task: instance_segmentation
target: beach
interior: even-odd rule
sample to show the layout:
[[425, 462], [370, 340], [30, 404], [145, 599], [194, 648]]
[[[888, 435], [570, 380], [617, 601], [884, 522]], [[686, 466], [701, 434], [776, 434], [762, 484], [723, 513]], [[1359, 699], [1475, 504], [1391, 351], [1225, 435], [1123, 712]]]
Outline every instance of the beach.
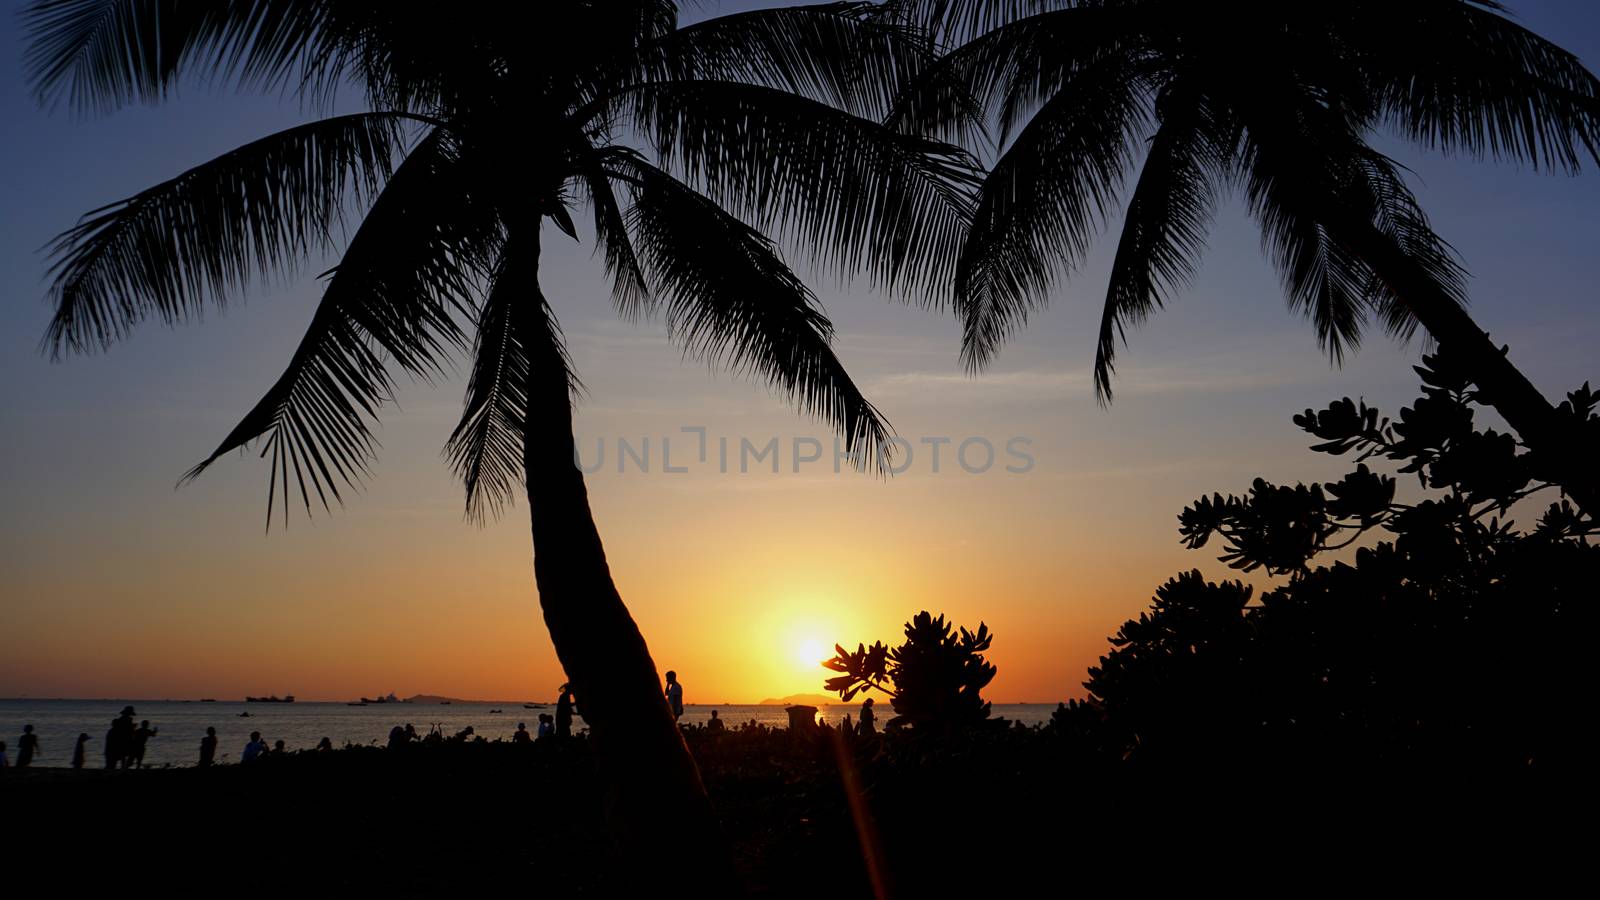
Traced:
[[[288, 751], [311, 749], [325, 736], [336, 746], [384, 744], [392, 726], [411, 724], [424, 736], [434, 727], [451, 736], [469, 727], [487, 740], [509, 739], [520, 721], [535, 733], [539, 714], [556, 712], [553, 700], [539, 709], [525, 709], [521, 703], [482, 703], [455, 701], [447, 705], [418, 703], [387, 703], [362, 706], [326, 702], [260, 703], [123, 699], [83, 700], [0, 699], [0, 740], [6, 741], [14, 764], [18, 739], [24, 725], [33, 724], [42, 749], [33, 766], [67, 767], [79, 733], [90, 734], [86, 766], [103, 766], [105, 736], [111, 721], [125, 705], [135, 706], [135, 721], [148, 720], [159, 733], [147, 743], [146, 766], [194, 765], [207, 726], [218, 729], [218, 764], [236, 762], [252, 731], [260, 731], [269, 744], [282, 739]], [[685, 704], [684, 724], [703, 724], [715, 709], [723, 720], [735, 726], [753, 720], [767, 726], [786, 727], [789, 719], [784, 706], [767, 704], [733, 705]], [[1047, 723], [1055, 704], [994, 704], [992, 716], [1032, 726]], [[819, 719], [829, 722], [858, 716], [859, 704], [819, 707]], [[583, 728], [581, 718], [573, 726]]]

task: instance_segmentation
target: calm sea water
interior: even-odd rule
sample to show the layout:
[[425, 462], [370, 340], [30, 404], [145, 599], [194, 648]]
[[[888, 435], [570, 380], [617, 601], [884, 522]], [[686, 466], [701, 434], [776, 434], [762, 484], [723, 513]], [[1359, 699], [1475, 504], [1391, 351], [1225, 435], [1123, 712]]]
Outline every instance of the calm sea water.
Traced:
[[[34, 766], [68, 767], [78, 734], [90, 734], [86, 765], [103, 767], [105, 734], [124, 706], [135, 706], [135, 723], [148, 719], [158, 733], [147, 745], [145, 765], [193, 765], [206, 727], [216, 727], [219, 739], [218, 762], [236, 762], [252, 731], [260, 731], [269, 744], [284, 739], [288, 750], [310, 749], [326, 736], [336, 745], [384, 743], [391, 727], [410, 723], [423, 735], [434, 726], [451, 735], [469, 726], [486, 739], [509, 738], [521, 721], [535, 732], [540, 712], [554, 713], [554, 704], [544, 709], [525, 709], [519, 704], [384, 704], [354, 707], [339, 703], [270, 703], [115, 700], [12, 700], [0, 700], [0, 737], [7, 745], [7, 758], [14, 764], [23, 725], [32, 724], [41, 742]], [[776, 705], [687, 705], [683, 721], [703, 724], [714, 708], [732, 726], [754, 720], [765, 725], [787, 727], [786, 709]], [[994, 704], [992, 716], [1032, 725], [1047, 722], [1055, 707], [1051, 704]], [[818, 718], [835, 724], [847, 714], [857, 717], [859, 704], [821, 707]], [[880, 723], [893, 713], [881, 702]]]

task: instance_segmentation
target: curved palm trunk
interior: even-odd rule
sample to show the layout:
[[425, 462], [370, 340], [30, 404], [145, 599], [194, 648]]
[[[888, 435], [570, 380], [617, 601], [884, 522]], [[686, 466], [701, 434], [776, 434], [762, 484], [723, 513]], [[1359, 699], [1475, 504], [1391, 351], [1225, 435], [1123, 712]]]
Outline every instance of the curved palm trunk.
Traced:
[[1600, 484], [1592, 458], [1581, 445], [1580, 438], [1562, 423], [1556, 409], [1477, 325], [1464, 308], [1418, 272], [1400, 248], [1369, 223], [1352, 223], [1343, 236], [1346, 244], [1368, 261], [1444, 350], [1448, 349], [1467, 365], [1483, 400], [1494, 407], [1531, 450], [1544, 458], [1547, 472], [1542, 476], [1559, 483], [1580, 509], [1594, 518], [1600, 518]]
[[614, 585], [574, 453], [571, 400], [560, 350], [544, 320], [535, 267], [529, 265], [528, 304], [520, 329], [531, 363], [527, 418], [523, 436], [525, 476], [531, 516], [536, 581], [545, 623], [591, 733], [607, 786], [606, 817], [630, 864], [643, 864], [637, 873], [648, 880], [661, 874], [652, 863], [681, 862], [685, 853], [718, 855], [723, 847], [700, 775], [664, 698], [662, 686], [645, 641]]

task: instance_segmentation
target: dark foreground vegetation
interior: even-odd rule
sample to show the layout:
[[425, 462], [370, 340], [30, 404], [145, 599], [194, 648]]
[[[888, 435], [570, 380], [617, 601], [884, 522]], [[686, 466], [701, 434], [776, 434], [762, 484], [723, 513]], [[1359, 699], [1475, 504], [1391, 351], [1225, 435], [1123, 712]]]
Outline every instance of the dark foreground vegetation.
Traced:
[[[1558, 825], [1577, 784], [1541, 771], [1472, 773], [1429, 766], [1292, 768], [1242, 757], [1200, 772], [1097, 758], [1063, 727], [1027, 729], [995, 723], [928, 741], [906, 732], [863, 739], [825, 728], [806, 735], [763, 729], [686, 733], [734, 851], [734, 871], [714, 870], [676, 834], [661, 834], [683, 863], [655, 881], [652, 897], [742, 891], [755, 897], [869, 897], [875, 881], [862, 848], [876, 848], [877, 880], [887, 896], [1063, 894], [1112, 887], [1231, 885], [1258, 891], [1300, 891], [1376, 878], [1393, 885], [1510, 873], [1532, 887], [1555, 878], [1576, 860]], [[141, 881], [166, 894], [234, 895], [259, 889], [287, 896], [485, 896], [506, 891], [529, 896], [631, 896], [639, 873], [612, 855], [597, 799], [602, 796], [589, 743], [578, 738], [521, 745], [476, 741], [299, 753], [219, 768], [127, 771], [13, 770], [0, 779], [7, 828], [6, 881], [69, 897]]]

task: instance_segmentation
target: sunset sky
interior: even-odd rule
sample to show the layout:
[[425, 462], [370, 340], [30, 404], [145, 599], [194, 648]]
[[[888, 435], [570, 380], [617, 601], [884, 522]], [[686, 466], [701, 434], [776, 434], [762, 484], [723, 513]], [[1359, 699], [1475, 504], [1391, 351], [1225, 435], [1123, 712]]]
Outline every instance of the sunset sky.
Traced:
[[[1420, 342], [1399, 347], [1376, 330], [1342, 369], [1332, 369], [1305, 320], [1287, 310], [1252, 223], [1235, 203], [1219, 216], [1199, 278], [1180, 300], [1130, 336], [1111, 409], [1096, 406], [1088, 377], [1113, 239], [1100, 240], [1090, 261], [982, 377], [965, 376], [957, 357], [960, 327], [951, 315], [891, 302], [864, 285], [811, 279], [839, 332], [839, 353], [912, 450], [907, 470], [887, 480], [832, 467], [832, 436], [764, 386], [682, 360], [659, 322], [620, 322], [591, 249], [547, 228], [542, 285], [555, 303], [588, 393], [576, 420], [586, 463], [600, 441], [606, 456], [588, 485], [614, 574], [662, 669], [678, 670], [689, 702], [748, 702], [823, 687], [818, 650], [899, 637], [901, 624], [922, 608], [995, 632], [992, 701], [1052, 701], [1082, 695], [1081, 681], [1120, 623], [1143, 609], [1156, 585], [1183, 568], [1232, 576], [1213, 554], [1182, 549], [1174, 516], [1200, 493], [1242, 491], [1256, 475], [1279, 481], [1337, 476], [1346, 462], [1309, 453], [1290, 416], [1342, 396], [1363, 396], [1391, 412], [1415, 395]], [[37, 109], [24, 85], [16, 14], [0, 16], [0, 650], [0, 696], [165, 698], [280, 693], [336, 701], [386, 691], [500, 699], [549, 698], [563, 679], [537, 608], [525, 503], [483, 528], [469, 522], [440, 448], [458, 416], [464, 376], [435, 386], [407, 383], [384, 414], [374, 478], [341, 509], [263, 532], [268, 469], [253, 453], [223, 460], [193, 484], [174, 490], [179, 475], [208, 454], [282, 370], [312, 313], [319, 260], [180, 331], [151, 324], [108, 353], [51, 363], [38, 349], [48, 318], [45, 243], [86, 211], [127, 196], [246, 141], [305, 119], [295, 102], [194, 87], [170, 104], [92, 119]], [[1425, 207], [1472, 272], [1473, 315], [1550, 398], [1600, 375], [1599, 169], [1571, 178], [1379, 144], [1411, 167]], [[1600, 11], [1583, 0], [1514, 3], [1522, 21], [1590, 62], [1600, 62]], [[958, 465], [956, 447], [972, 437], [995, 447], [993, 466], [976, 475]], [[760, 446], [776, 437], [781, 459], [738, 472], [741, 438]], [[617, 469], [619, 439], [638, 450], [649, 437], [649, 472]], [[823, 458], [794, 467], [795, 438], [819, 439]], [[694, 427], [704, 427], [711, 453], [699, 462]], [[718, 439], [730, 443], [729, 472], [718, 467]], [[1032, 458], [1031, 468], [1005, 450], [1011, 439]], [[759, 4], [708, 3], [705, 14]], [[669, 438], [674, 468], [664, 472], [662, 438]], [[966, 460], [976, 468], [985, 455], [974, 441]]]

